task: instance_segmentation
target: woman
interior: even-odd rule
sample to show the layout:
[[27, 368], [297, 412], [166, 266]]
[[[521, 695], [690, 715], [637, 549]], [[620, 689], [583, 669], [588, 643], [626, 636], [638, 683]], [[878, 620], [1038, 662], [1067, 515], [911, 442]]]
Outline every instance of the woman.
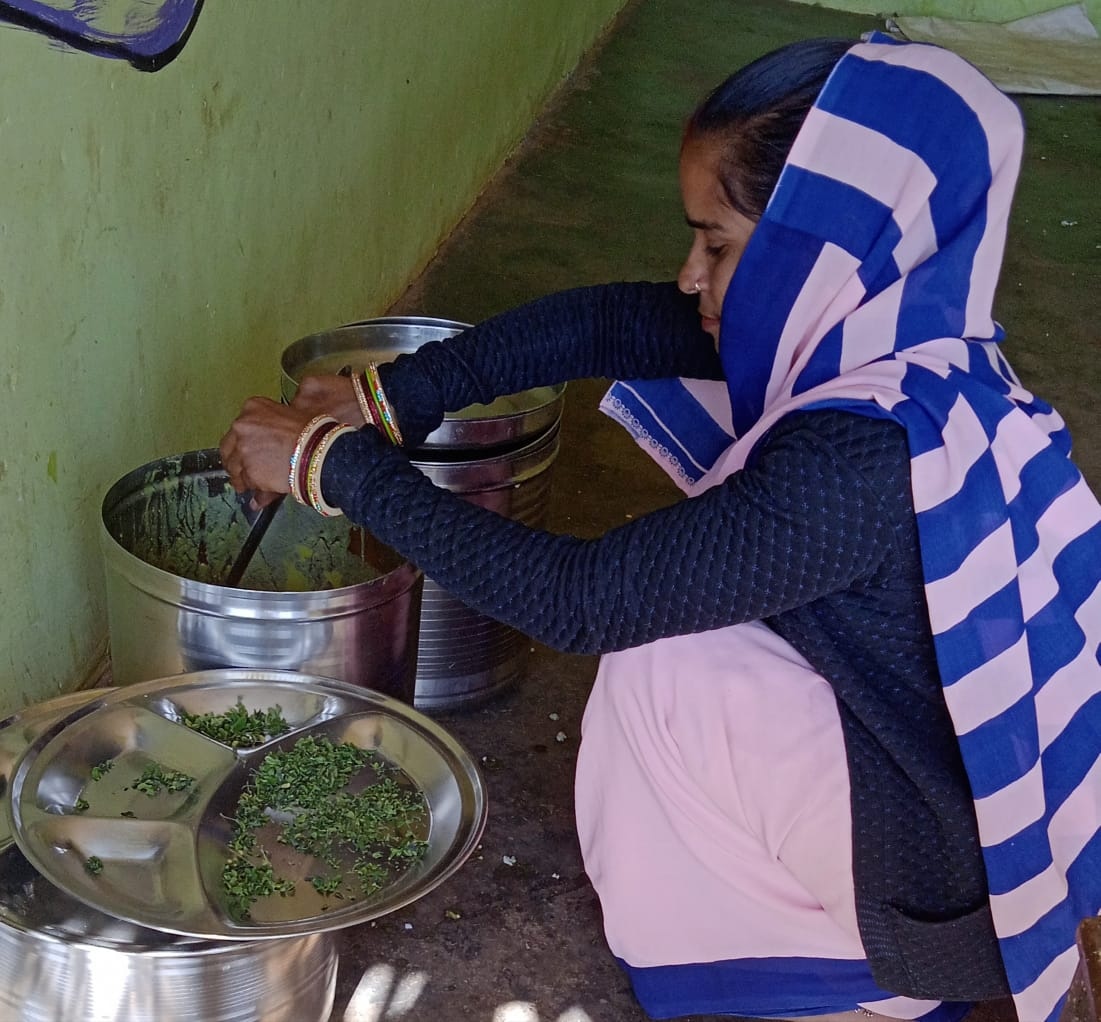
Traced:
[[[1017, 109], [974, 69], [945, 50], [875, 37], [861, 44], [810, 40], [767, 55], [718, 86], [688, 121], [679, 178], [693, 243], [676, 284], [619, 284], [552, 295], [354, 379], [305, 380], [291, 408], [251, 398], [222, 441], [223, 460], [237, 488], [292, 493], [327, 514], [343, 510], [467, 602], [562, 650], [605, 653], [585, 716], [576, 790], [578, 829], [587, 870], [601, 899], [608, 941], [652, 1017], [707, 1013], [789, 1018], [861, 1010], [897, 1018], [959, 1019], [971, 1001], [1012, 993], [1022, 1021], [1055, 1017], [1074, 971], [1076, 922], [1101, 907], [1101, 811], [1094, 796], [1101, 772], [1101, 509], [1068, 457], [1069, 441], [1058, 415], [1019, 386], [998, 348], [1002, 333], [990, 314], [1023, 135]], [[631, 430], [692, 498], [588, 541], [530, 530], [433, 487], [405, 457], [449, 410], [518, 390], [584, 376], [619, 376], [603, 407]]]

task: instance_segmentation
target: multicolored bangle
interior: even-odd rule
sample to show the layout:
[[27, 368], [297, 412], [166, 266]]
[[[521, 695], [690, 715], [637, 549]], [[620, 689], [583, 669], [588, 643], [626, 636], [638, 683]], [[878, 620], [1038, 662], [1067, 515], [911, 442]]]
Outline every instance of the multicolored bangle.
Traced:
[[365, 388], [366, 376], [364, 372], [359, 372], [352, 375], [351, 380], [356, 400], [366, 425], [378, 428], [379, 424], [376, 420], [369, 397]]
[[378, 364], [374, 362], [369, 362], [364, 373], [377, 414], [376, 418], [392, 444], [396, 446], [402, 446], [403, 439], [394, 414], [389, 404], [379, 378]]
[[325, 458], [334, 441], [344, 434], [357, 432], [355, 427], [345, 424], [326, 427], [310, 457], [307, 474], [306, 492], [309, 504], [320, 514], [326, 517], [334, 517], [343, 514], [342, 510], [331, 505], [325, 501], [321, 491], [321, 476]]
[[329, 431], [341, 424], [335, 421], [322, 423], [314, 432], [305, 444], [297, 466], [296, 473], [297, 493], [301, 495], [300, 502], [306, 505], [310, 504], [307, 486], [307, 479], [309, 468], [313, 455], [322, 439]]
[[289, 490], [296, 501], [303, 504], [307, 503], [304, 492], [301, 488], [298, 469], [302, 466], [308, 464], [309, 456], [305, 449], [326, 424], [339, 424], [335, 418], [325, 415], [319, 415], [309, 421], [300, 433], [290, 459], [288, 476]]

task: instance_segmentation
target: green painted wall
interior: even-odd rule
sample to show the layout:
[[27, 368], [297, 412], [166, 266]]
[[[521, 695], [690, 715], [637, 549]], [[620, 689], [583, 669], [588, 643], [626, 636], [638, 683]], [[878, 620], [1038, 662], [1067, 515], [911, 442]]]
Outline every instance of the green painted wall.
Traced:
[[144, 75], [121, 63], [61, 50], [33, 33], [0, 26], [0, 568], [0, 713], [73, 687], [95, 674], [105, 651], [106, 620], [97, 529], [101, 496], [122, 474], [150, 460], [216, 443], [246, 395], [278, 392], [278, 354], [293, 339], [355, 318], [381, 314], [420, 269], [527, 129], [536, 113], [625, 0], [328, 0], [320, 5], [269, 0], [207, 5], [180, 57], [159, 72]]
[[[974, 21], [982, 21], [1002, 23], [1032, 14], [1049, 11], [1069, 4], [1075, 0], [795, 0], [807, 4], [858, 13], [940, 17]], [[1101, 25], [1101, 0], [1084, 0], [1084, 5], [1094, 25]]]

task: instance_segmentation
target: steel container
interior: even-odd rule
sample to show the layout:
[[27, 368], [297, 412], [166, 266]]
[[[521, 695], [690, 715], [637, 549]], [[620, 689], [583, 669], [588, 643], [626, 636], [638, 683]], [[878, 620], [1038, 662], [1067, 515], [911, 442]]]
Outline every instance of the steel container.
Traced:
[[[429, 711], [473, 704], [510, 686], [522, 676], [530, 642], [521, 633], [471, 608], [426, 577], [422, 604], [414, 705]], [[436, 484], [505, 517], [536, 527], [543, 523], [551, 481], [550, 470], [559, 450], [559, 431], [557, 424], [521, 448], [469, 460], [437, 461], [414, 460], [414, 464]]]
[[120, 685], [189, 672], [228, 667], [288, 670], [329, 677], [371, 688], [411, 704], [415, 690], [417, 638], [423, 578], [419, 570], [343, 518], [324, 518], [290, 500], [284, 502], [240, 583], [232, 588], [220, 584], [250, 525], [244, 501], [232, 491], [216, 450], [201, 450], [149, 463], [127, 474], [107, 492], [102, 505], [101, 541], [104, 554], [113, 678]]
[[[545, 518], [552, 468], [559, 449], [559, 428], [565, 388], [559, 385], [525, 391], [451, 413], [410, 456], [412, 463], [435, 483], [478, 505], [531, 526], [540, 526]], [[420, 619], [414, 705], [428, 712], [471, 706], [511, 686], [522, 676], [529, 642], [520, 633], [475, 610], [426, 577]], [[344, 366], [362, 367], [369, 361], [383, 362], [458, 333], [467, 325], [450, 320], [419, 317], [381, 317], [303, 338], [286, 348], [281, 359], [281, 395], [290, 402], [302, 378], [308, 375], [335, 372]]]
[[105, 693], [101, 690], [71, 694], [25, 710], [0, 723], [0, 789], [5, 803], [0, 836], [0, 1019], [9, 1022], [327, 1022], [334, 1001], [338, 956], [336, 939], [329, 933], [242, 942], [196, 940], [138, 926], [88, 907], [39, 875], [13, 841], [7, 823], [9, 813], [8, 782], [24, 748], [63, 714]]
[[92, 910], [47, 884], [14, 847], [0, 857], [5, 889], [22, 880], [22, 887], [36, 892], [33, 912], [0, 912], [0, 1017], [7, 1022], [279, 1022], [326, 1022], [334, 1000], [337, 963], [336, 939], [329, 933], [251, 942], [193, 941], [125, 924]]
[[[426, 317], [379, 317], [304, 337], [285, 349], [281, 358], [280, 391], [284, 400], [290, 402], [303, 376], [338, 372], [344, 365], [360, 370], [370, 362], [388, 362], [403, 354], [411, 353], [430, 342], [443, 340], [467, 328], [468, 324], [450, 320]], [[440, 426], [429, 435], [418, 449], [427, 456], [429, 451], [447, 452], [523, 444], [546, 431], [559, 421], [562, 409], [565, 385], [539, 387], [500, 397], [488, 404], [475, 404], [447, 414]]]

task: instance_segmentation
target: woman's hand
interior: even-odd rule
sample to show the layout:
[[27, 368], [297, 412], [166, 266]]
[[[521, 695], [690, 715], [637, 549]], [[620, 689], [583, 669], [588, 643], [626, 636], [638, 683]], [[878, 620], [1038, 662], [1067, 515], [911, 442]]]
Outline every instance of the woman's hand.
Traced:
[[307, 420], [321, 414], [332, 416], [340, 422], [358, 426], [364, 424], [364, 418], [356, 397], [349, 375], [321, 375], [303, 377], [291, 402], [291, 407], [307, 413]]
[[271, 502], [277, 494], [289, 492], [289, 463], [299, 436], [316, 413], [293, 406], [285, 406], [264, 397], [252, 397], [245, 402], [241, 411], [221, 440], [219, 447], [223, 465], [235, 490], [239, 492], [253, 490], [255, 506], [261, 507]]

